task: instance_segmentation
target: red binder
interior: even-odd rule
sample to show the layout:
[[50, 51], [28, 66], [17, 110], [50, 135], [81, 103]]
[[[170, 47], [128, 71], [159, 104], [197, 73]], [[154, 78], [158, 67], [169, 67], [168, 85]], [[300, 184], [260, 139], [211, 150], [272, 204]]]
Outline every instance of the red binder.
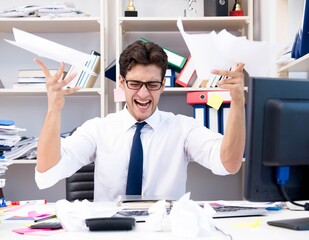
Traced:
[[185, 65], [177, 77], [175, 81], [178, 85], [185, 87], [191, 87], [196, 79], [197, 77], [197, 76], [194, 63], [193, 64], [192, 58], [190, 55]]
[[230, 103], [231, 99], [231, 98], [230, 94], [228, 90], [211, 90], [207, 91], [206, 89], [206, 91], [188, 92], [187, 95], [187, 104], [191, 105], [198, 104], [206, 104], [211, 94], [216, 94], [220, 95], [223, 99], [223, 103]]

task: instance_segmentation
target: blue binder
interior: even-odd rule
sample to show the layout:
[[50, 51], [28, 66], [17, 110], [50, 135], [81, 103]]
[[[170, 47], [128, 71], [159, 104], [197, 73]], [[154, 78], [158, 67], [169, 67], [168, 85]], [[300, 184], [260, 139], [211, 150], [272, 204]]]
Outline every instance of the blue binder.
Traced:
[[0, 118], [0, 125], [5, 126], [10, 126], [15, 125], [15, 121], [13, 120], [1, 120]]
[[291, 55], [291, 57], [297, 59], [309, 53], [309, 0], [305, 0], [304, 4], [303, 21], [301, 27], [297, 33], [293, 44]]
[[201, 124], [213, 131], [216, 132], [220, 132], [221, 118], [221, 112], [220, 114], [221, 109], [217, 110], [205, 104], [195, 104], [193, 105], [194, 111], [194, 115], [193, 113], [194, 118], [195, 118], [201, 122]]
[[202, 123], [202, 125], [206, 126], [207, 128], [207, 115], [206, 104], [195, 104], [194, 106], [193, 104], [194, 114], [193, 112], [193, 117]]
[[224, 134], [224, 132], [226, 125], [228, 117], [230, 106], [230, 104], [222, 104], [219, 110], [220, 117], [219, 132], [222, 134]]

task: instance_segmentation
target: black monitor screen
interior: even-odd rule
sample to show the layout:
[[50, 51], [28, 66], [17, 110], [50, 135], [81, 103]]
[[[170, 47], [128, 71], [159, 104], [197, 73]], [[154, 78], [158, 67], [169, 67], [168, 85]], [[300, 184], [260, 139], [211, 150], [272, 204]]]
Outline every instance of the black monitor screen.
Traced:
[[[248, 91], [246, 106], [247, 114], [247, 129], [245, 161], [245, 199], [252, 201], [287, 201], [286, 196], [292, 201], [309, 199], [309, 80], [302, 79], [264, 78], [249, 78]], [[281, 179], [282, 175], [287, 178], [284, 187], [286, 195], [282, 193], [282, 189], [278, 183], [278, 173]]]

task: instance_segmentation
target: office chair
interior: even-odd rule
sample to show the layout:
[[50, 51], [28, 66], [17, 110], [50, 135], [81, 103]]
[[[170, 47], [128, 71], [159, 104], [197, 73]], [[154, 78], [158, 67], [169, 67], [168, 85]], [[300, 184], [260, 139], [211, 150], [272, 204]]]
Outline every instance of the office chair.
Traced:
[[[93, 201], [94, 195], [94, 167], [95, 169], [94, 162], [90, 164], [85, 166], [80, 169], [70, 177], [66, 178], [66, 198], [68, 201], [81, 200], [88, 199], [86, 200]], [[78, 128], [76, 128], [71, 131], [70, 135], [74, 134], [72, 133]]]
[[81, 200], [88, 199], [86, 200], [93, 201], [94, 193], [94, 163], [85, 166], [80, 169], [70, 177], [66, 178], [66, 198], [68, 201]]

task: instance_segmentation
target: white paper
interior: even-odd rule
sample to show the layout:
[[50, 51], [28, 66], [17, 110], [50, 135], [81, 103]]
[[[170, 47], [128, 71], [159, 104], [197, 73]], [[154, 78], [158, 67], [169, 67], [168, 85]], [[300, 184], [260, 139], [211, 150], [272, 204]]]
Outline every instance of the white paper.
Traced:
[[39, 56], [43, 57], [59, 62], [63, 62], [72, 65], [93, 75], [96, 75], [91, 69], [85, 66], [86, 62], [90, 59], [91, 55], [76, 50], [62, 45], [54, 42], [15, 28], [13, 28], [14, 38], [15, 36], [15, 41], [4, 39], [9, 43], [38, 55]]
[[190, 193], [186, 193], [185, 195], [181, 197], [178, 201], [174, 202], [173, 207], [170, 213], [171, 230], [173, 234], [178, 237], [186, 238], [205, 237], [209, 237], [216, 232], [214, 223], [212, 218], [213, 210], [207, 211], [209, 209], [204, 209], [200, 207], [197, 203], [190, 199]]
[[111, 217], [117, 213], [121, 209], [115, 206], [115, 204], [111, 202], [111, 204], [96, 202], [90, 202], [86, 199], [81, 201], [77, 200], [70, 202], [65, 199], [62, 199], [56, 202], [56, 214], [64, 229], [71, 231], [89, 231], [89, 229], [85, 223], [85, 219], [90, 218], [100, 218]]
[[212, 69], [228, 70], [237, 63], [245, 63], [244, 67], [250, 76], [257, 76], [261, 77], [270, 76], [271, 68], [275, 66], [275, 60], [278, 49], [273, 45], [265, 42], [253, 41], [248, 40], [244, 37], [236, 37], [225, 30], [223, 30], [217, 34], [213, 31], [209, 33], [197, 34], [189, 34], [184, 31], [183, 25], [180, 17], [177, 22], [177, 26], [183, 37], [189, 50], [196, 67], [198, 78], [208, 80], [213, 79], [214, 75], [210, 74]]

